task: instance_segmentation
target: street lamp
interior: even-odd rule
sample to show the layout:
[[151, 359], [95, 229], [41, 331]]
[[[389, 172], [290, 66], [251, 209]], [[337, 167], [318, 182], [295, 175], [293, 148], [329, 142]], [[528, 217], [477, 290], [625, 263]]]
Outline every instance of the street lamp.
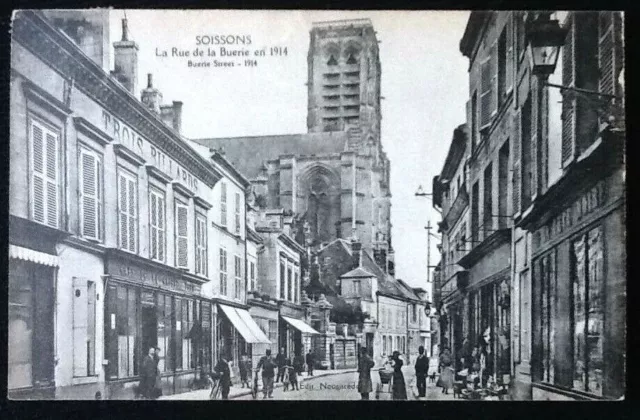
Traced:
[[415, 193], [415, 196], [426, 197], [432, 196], [434, 194], [424, 192], [422, 185], [419, 185], [418, 189]]
[[530, 23], [527, 32], [528, 43], [527, 48], [527, 54], [529, 58], [532, 69], [532, 73], [541, 76], [547, 76], [553, 73], [558, 60], [560, 49], [563, 45], [567, 34], [567, 29], [560, 26], [559, 21], [550, 19], [550, 12], [544, 12], [537, 17], [537, 19]]

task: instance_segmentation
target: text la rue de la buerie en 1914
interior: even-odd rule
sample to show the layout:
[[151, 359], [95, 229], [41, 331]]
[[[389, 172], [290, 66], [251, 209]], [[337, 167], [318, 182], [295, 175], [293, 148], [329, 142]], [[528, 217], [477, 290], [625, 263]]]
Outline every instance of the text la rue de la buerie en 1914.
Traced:
[[264, 57], [287, 57], [289, 53], [289, 47], [282, 45], [262, 46], [258, 47], [254, 44], [251, 35], [196, 35], [195, 40], [195, 48], [189, 48], [171, 47], [167, 48], [155, 47], [155, 54], [156, 58], [174, 58], [183, 59], [188, 68], [219, 68], [242, 67], [257, 67]]

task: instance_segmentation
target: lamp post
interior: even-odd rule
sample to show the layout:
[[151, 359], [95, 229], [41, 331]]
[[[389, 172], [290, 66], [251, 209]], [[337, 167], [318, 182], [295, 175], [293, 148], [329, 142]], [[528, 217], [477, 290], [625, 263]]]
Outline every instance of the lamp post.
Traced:
[[[564, 43], [567, 33], [567, 29], [560, 26], [559, 21], [550, 18], [552, 12], [541, 12], [533, 21], [529, 23], [527, 30], [527, 55], [530, 62], [532, 74], [538, 78], [536, 93], [537, 104], [538, 110], [542, 109], [542, 105], [544, 100], [544, 87], [548, 85], [548, 78], [555, 70], [558, 60], [561, 48]], [[536, 172], [536, 181], [537, 191], [532, 191], [533, 197], [535, 197], [537, 193], [547, 181], [545, 174]], [[536, 129], [538, 139], [534, 140], [539, 143], [541, 137], [545, 135], [542, 131], [542, 112], [537, 112]], [[536, 160], [541, 159], [542, 147], [537, 147], [537, 153]]]

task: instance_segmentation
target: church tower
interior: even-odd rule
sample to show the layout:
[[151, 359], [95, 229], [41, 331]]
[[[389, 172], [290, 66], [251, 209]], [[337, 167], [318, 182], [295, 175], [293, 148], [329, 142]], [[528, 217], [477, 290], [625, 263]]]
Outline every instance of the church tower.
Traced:
[[308, 56], [308, 114], [307, 123], [309, 132], [322, 132], [347, 131], [349, 135], [349, 148], [353, 151], [374, 153], [380, 143], [380, 74], [381, 70], [377, 37], [370, 19], [356, 19], [313, 23], [310, 35], [310, 46]]

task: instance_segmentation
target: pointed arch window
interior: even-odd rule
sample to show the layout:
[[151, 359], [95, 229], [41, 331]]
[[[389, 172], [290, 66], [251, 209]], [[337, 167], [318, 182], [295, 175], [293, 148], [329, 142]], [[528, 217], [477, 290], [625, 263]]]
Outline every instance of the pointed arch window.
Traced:
[[355, 58], [353, 53], [350, 53], [346, 61], [347, 64], [358, 64], [358, 60]]
[[328, 62], [327, 60], [327, 65], [330, 66], [334, 66], [338, 64], [338, 63], [333, 54], [331, 55], [330, 56]]

